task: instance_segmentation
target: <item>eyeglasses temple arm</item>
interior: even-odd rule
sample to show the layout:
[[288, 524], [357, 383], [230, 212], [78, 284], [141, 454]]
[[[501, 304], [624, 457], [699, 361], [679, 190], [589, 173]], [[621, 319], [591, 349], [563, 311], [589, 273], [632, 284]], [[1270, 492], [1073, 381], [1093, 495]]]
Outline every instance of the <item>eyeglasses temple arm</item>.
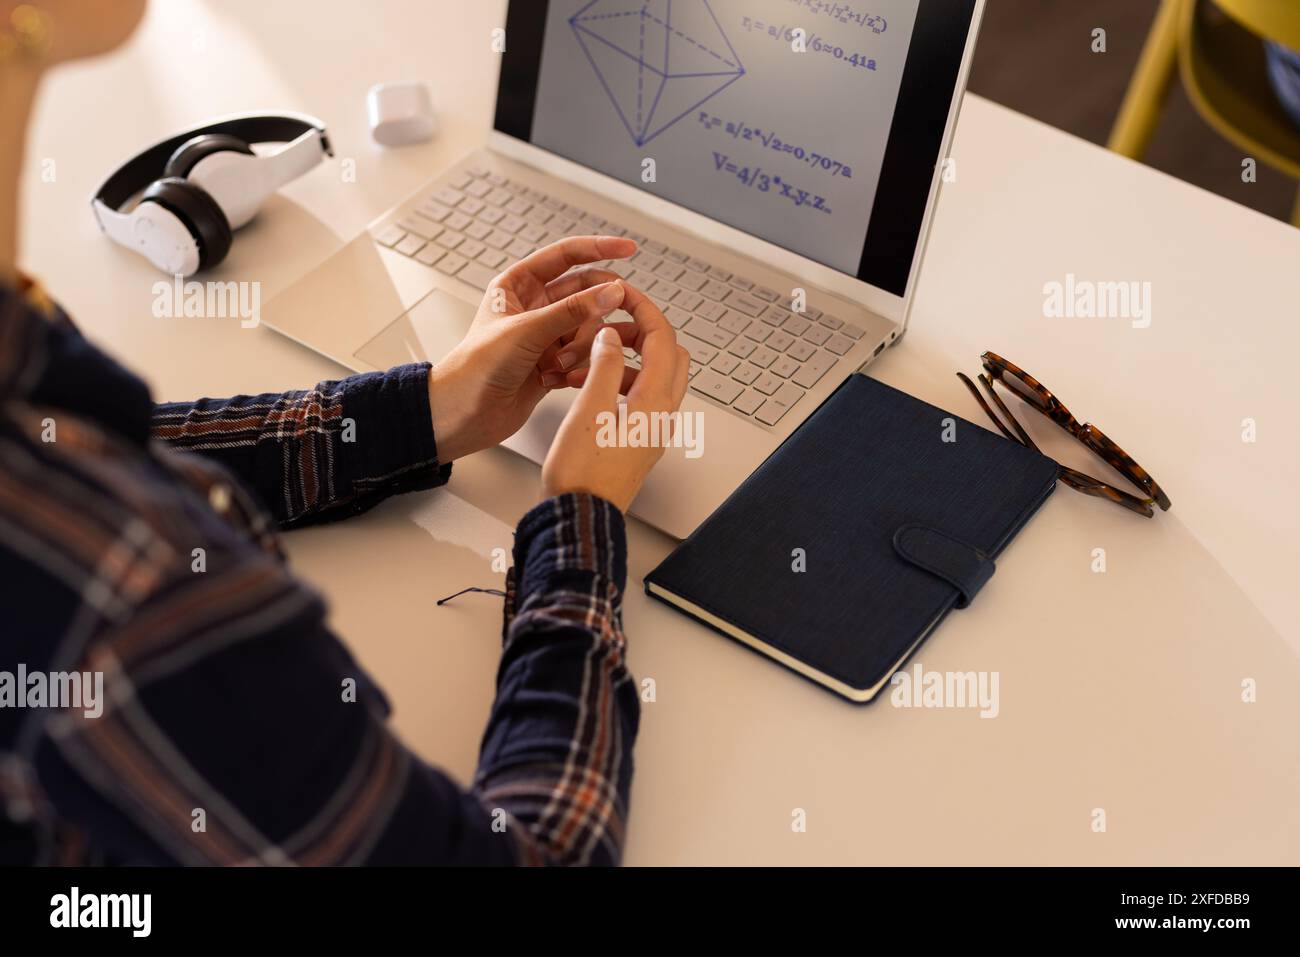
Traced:
[[1035, 451], [1040, 451], [1037, 446], [1030, 437], [994, 390], [991, 381], [982, 373], [978, 378], [985, 389], [1001, 411], [1005, 415], [1015, 428], [1023, 444]]
[[467, 587], [451, 595], [437, 601], [436, 605], [441, 606], [462, 595], [469, 593], [482, 593], [504, 598], [506, 594], [505, 592], [497, 589], [473, 587]]
[[979, 391], [964, 373], [958, 372], [957, 376], [969, 390], [981, 407], [998, 428], [1009, 440], [1023, 444], [1015, 435], [1011, 433], [990, 407]]

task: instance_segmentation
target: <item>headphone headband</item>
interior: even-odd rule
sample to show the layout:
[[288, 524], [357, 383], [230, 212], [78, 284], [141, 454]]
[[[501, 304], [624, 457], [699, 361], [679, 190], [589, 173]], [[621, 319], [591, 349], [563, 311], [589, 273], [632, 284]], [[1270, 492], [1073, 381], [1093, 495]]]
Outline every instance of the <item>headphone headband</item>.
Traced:
[[160, 175], [166, 162], [179, 147], [195, 137], [210, 134], [225, 134], [235, 136], [247, 143], [291, 142], [303, 135], [314, 131], [319, 133], [322, 147], [326, 155], [333, 156], [324, 123], [315, 117], [298, 113], [264, 114], [251, 113], [230, 116], [183, 132], [151, 147], [129, 160], [108, 177], [95, 193], [93, 200], [115, 211], [119, 210], [129, 199]]

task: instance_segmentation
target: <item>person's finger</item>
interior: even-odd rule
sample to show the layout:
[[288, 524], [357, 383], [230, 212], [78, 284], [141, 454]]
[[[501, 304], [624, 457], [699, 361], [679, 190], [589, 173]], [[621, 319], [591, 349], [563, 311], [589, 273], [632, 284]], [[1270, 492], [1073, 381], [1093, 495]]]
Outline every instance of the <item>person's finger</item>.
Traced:
[[576, 330], [571, 341], [565, 344], [557, 350], [554, 366], [540, 366], [544, 369], [554, 368], [567, 372], [580, 367], [590, 355], [591, 345], [601, 328], [613, 328], [619, 335], [621, 346], [629, 348], [635, 348], [641, 332], [640, 327], [634, 322], [619, 322], [613, 323], [597, 321], [585, 323]]
[[574, 404], [578, 414], [594, 416], [599, 412], [612, 409], [616, 403], [626, 366], [617, 334], [611, 330], [602, 330], [593, 341], [590, 366], [583, 385]]
[[683, 400], [689, 384], [689, 369], [691, 360], [689, 353], [684, 346], [677, 345], [677, 361], [673, 386], [673, 409], [677, 409]]
[[631, 286], [622, 307], [631, 314], [639, 330], [639, 338], [635, 347], [642, 357], [642, 370], [631, 396], [639, 397], [653, 407], [665, 406], [672, 396], [678, 362], [678, 354], [675, 331], [665, 316], [651, 300]]
[[511, 266], [498, 277], [497, 284], [515, 288], [519, 294], [536, 292], [574, 266], [610, 259], [630, 258], [636, 251], [638, 245], [630, 239], [608, 236], [573, 236], [567, 237], [540, 249]]
[[[689, 369], [691, 360], [689, 353], [684, 347], [679, 345], [676, 353], [673, 379], [670, 393], [665, 403], [654, 407], [649, 411], [658, 412], [676, 412], [680, 407], [689, 385]], [[680, 424], [676, 416], [670, 416], [668, 424], [669, 432], [667, 441], [676, 436]]]
[[[586, 268], [569, 273], [547, 286], [548, 295], [556, 299], [560, 298], [560, 292], [568, 295], [604, 281], [620, 282], [624, 289], [625, 300], [622, 307], [625, 312], [630, 310], [629, 300], [635, 302], [645, 295], [629, 284], [617, 274], [609, 270]], [[581, 344], [565, 352], [566, 356], [576, 355], [578, 362], [564, 365], [563, 369], [576, 368], [584, 364], [588, 356], [592, 339], [601, 326], [602, 322], [589, 322], [560, 336], [558, 340], [560, 349], [581, 337]], [[545, 371], [561, 366], [538, 364]], [[625, 344], [634, 348], [637, 342], [625, 340]]]
[[[592, 269], [576, 271], [553, 282], [549, 288], [561, 288], [561, 284], [566, 284], [573, 280], [573, 292], [582, 289], [587, 278], [593, 280], [598, 275], [609, 275], [609, 281], [618, 282], [624, 288], [624, 300], [620, 308], [630, 316], [634, 316], [634, 312], [643, 302], [648, 300], [646, 294], [616, 274], [606, 270]], [[599, 323], [586, 330], [589, 334], [586, 339], [582, 351], [582, 359], [586, 359], [591, 340], [600, 327]], [[584, 328], [579, 327], [560, 336], [558, 340], [563, 344], [568, 344], [574, 341]], [[625, 341], [626, 345], [635, 348], [639, 345], [639, 341]], [[592, 277], [584, 277], [583, 273], [591, 273]], [[583, 283], [578, 282], [578, 278], [585, 278]]]
[[623, 304], [626, 288], [619, 282], [609, 282], [583, 290], [551, 304], [521, 314], [511, 319], [510, 323], [522, 332], [525, 342], [535, 350], [538, 356], [563, 335], [576, 330], [586, 322], [599, 322]]
[[584, 267], [568, 272], [547, 284], [546, 291], [548, 301], [554, 302], [587, 288], [607, 282], [618, 282], [623, 278], [611, 270], [597, 267]]
[[[573, 388], [582, 388], [590, 372], [590, 367], [585, 365], [563, 375], [563, 385]], [[639, 371], [632, 367], [625, 367], [622, 380], [618, 391], [623, 395], [627, 395], [634, 385]]]
[[[587, 319], [575, 329], [561, 336], [556, 342], [556, 353], [551, 368], [557, 371], [567, 371], [587, 363], [589, 359], [591, 346], [595, 336], [611, 317], [607, 317]], [[576, 347], [573, 343], [581, 341], [581, 345]]]
[[[577, 332], [577, 330], [565, 334], [545, 348], [537, 360], [536, 367], [545, 388], [565, 388], [565, 368], [559, 364], [559, 351], [572, 342]], [[576, 360], [566, 359], [569, 368], [584, 366], [588, 360], [590, 347], [588, 344], [588, 353]], [[583, 324], [594, 327], [597, 332], [604, 322], [596, 319]]]
[[556, 359], [560, 345], [553, 344], [543, 351], [536, 364], [536, 370], [543, 385], [549, 388], [563, 385], [562, 378], [557, 372]]

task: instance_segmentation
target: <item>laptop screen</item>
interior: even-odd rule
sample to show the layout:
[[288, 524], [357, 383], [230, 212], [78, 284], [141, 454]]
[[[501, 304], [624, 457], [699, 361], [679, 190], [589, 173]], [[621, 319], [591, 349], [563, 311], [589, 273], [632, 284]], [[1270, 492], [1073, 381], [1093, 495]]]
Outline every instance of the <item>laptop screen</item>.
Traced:
[[901, 296], [905, 292], [976, 0], [517, 0], [511, 3], [496, 126], [510, 135]]

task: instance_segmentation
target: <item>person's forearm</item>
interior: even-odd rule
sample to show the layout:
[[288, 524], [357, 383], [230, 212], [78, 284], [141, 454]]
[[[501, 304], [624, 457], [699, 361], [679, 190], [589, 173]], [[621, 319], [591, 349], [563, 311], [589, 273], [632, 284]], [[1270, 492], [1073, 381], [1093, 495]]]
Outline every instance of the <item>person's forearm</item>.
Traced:
[[551, 498], [530, 512], [519, 525], [507, 597], [504, 652], [498, 675], [498, 692], [484, 740], [473, 789], [485, 807], [504, 811], [523, 863], [616, 864], [621, 858], [632, 772], [631, 752], [639, 721], [639, 698], [626, 666], [620, 607], [627, 573], [623, 515], [607, 501], [582, 493]]
[[169, 445], [196, 452], [221, 462], [255, 491], [283, 528], [334, 520], [364, 511], [392, 494], [429, 488], [446, 482], [451, 465], [440, 463], [430, 416], [427, 363], [320, 384], [307, 391], [162, 404], [155, 408], [152, 424], [153, 436]]

